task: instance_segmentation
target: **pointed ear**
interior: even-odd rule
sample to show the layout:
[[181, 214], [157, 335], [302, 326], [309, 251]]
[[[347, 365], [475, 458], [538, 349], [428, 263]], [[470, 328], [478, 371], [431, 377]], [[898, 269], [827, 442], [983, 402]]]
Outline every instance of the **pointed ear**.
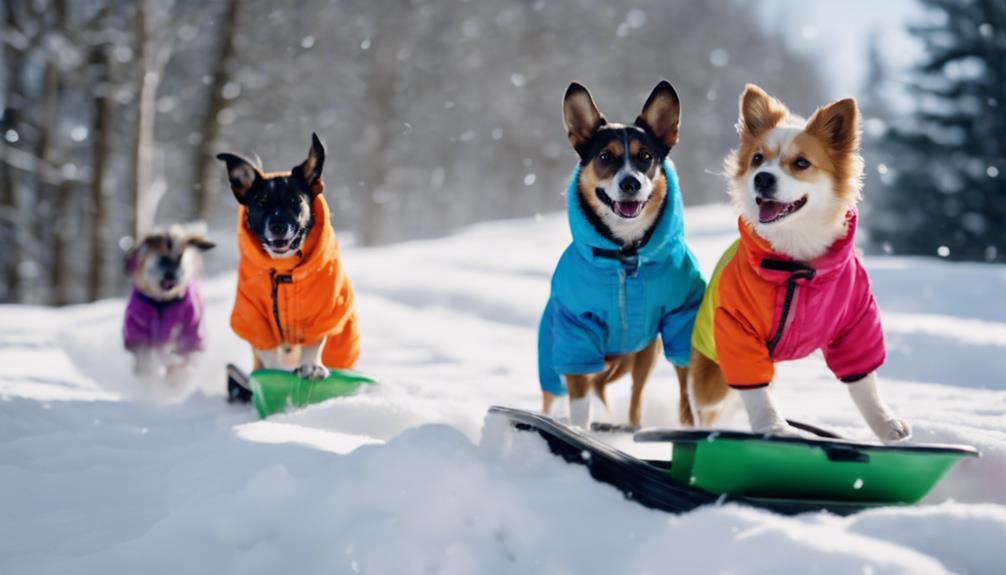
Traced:
[[570, 143], [583, 160], [587, 151], [584, 147], [597, 130], [607, 123], [605, 118], [598, 110], [588, 90], [579, 83], [572, 82], [564, 95], [563, 112], [564, 123]]
[[312, 132], [312, 143], [306, 160], [292, 170], [293, 175], [297, 176], [303, 179], [311, 189], [313, 194], [320, 193], [322, 187], [318, 185], [321, 181], [321, 177], [325, 159], [325, 148], [316, 134]]
[[740, 114], [738, 124], [738, 131], [742, 134], [746, 133], [752, 137], [758, 137], [781, 123], [788, 114], [787, 108], [780, 102], [770, 96], [758, 86], [751, 84], [747, 84], [740, 100]]
[[818, 109], [807, 124], [805, 131], [818, 137], [832, 149], [844, 153], [854, 152], [859, 148], [860, 132], [860, 119], [856, 101], [852, 98], [847, 98]]
[[148, 251], [161, 248], [165, 240], [163, 236], [159, 234], [153, 234], [142, 238], [140, 241], [136, 243], [126, 252], [124, 260], [126, 275], [132, 275], [138, 268], [142, 259]]
[[215, 243], [207, 239], [201, 235], [195, 235], [189, 237], [186, 242], [188, 246], [193, 247], [203, 252], [213, 249], [216, 245]]
[[229, 181], [233, 192], [238, 202], [244, 205], [247, 193], [251, 188], [255, 182], [262, 179], [262, 174], [260, 170], [248, 160], [234, 154], [226, 153], [221, 153], [216, 156], [218, 160], [225, 162]]
[[680, 100], [673, 86], [665, 80], [659, 83], [653, 90], [644, 105], [641, 113], [637, 118], [635, 123], [649, 132], [665, 145], [668, 151], [676, 145], [678, 140], [680, 113]]

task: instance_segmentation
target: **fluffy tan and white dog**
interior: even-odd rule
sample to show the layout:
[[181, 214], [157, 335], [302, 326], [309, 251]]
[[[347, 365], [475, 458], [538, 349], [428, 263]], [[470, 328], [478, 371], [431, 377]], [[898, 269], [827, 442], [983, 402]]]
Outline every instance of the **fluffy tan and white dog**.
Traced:
[[796, 433], [779, 412], [770, 394], [775, 362], [802, 358], [820, 349], [835, 376], [847, 384], [853, 400], [870, 428], [883, 440], [899, 440], [910, 436], [909, 426], [892, 412], [878, 395], [876, 371], [884, 362], [885, 354], [879, 311], [867, 274], [854, 247], [863, 164], [859, 149], [860, 120], [855, 99], [843, 99], [820, 108], [807, 120], [796, 115], [757, 86], [748, 85], [741, 97], [738, 129], [741, 144], [725, 161], [730, 196], [739, 215], [740, 239], [730, 247], [719, 262], [700, 309], [694, 335], [689, 383], [682, 387], [681, 418], [684, 424], [712, 425], [731, 389], [738, 390], [755, 432]]

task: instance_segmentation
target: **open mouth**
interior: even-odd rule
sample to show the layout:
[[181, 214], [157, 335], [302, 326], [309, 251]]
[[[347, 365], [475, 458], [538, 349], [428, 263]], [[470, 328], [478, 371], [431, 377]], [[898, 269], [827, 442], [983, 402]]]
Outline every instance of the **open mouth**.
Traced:
[[303, 236], [303, 232], [294, 235], [292, 238], [268, 239], [262, 242], [264, 247], [274, 255], [282, 255], [296, 251], [300, 246]]
[[642, 211], [645, 202], [639, 201], [615, 201], [612, 206], [615, 213], [621, 217], [628, 219], [636, 218]]
[[597, 188], [596, 193], [599, 199], [613, 211], [617, 215], [625, 219], [632, 219], [638, 217], [641, 213], [647, 202], [646, 201], [624, 200], [615, 201], [611, 199], [603, 189]]
[[160, 288], [164, 291], [169, 291], [173, 289], [177, 284], [176, 280], [168, 279], [162, 279], [159, 283]]
[[755, 201], [759, 208], [759, 222], [765, 224], [777, 222], [801, 209], [807, 202], [807, 195], [793, 202], [781, 202], [757, 197]]
[[291, 246], [291, 241], [288, 239], [278, 239], [266, 242], [267, 247], [274, 253], [279, 254], [285, 253], [290, 250]]

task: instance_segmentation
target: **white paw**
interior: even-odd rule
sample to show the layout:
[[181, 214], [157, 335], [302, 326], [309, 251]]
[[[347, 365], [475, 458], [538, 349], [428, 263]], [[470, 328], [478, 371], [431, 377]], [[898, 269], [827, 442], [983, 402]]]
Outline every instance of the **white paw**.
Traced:
[[892, 417], [884, 420], [876, 425], [872, 426], [873, 431], [882, 441], [889, 442], [893, 442], [902, 441], [910, 438], [912, 434], [911, 429], [907, 422], [896, 417]]
[[318, 364], [306, 364], [296, 368], [293, 373], [300, 378], [310, 380], [319, 380], [327, 378], [330, 374], [329, 370], [325, 366]]
[[803, 438], [814, 437], [813, 435], [802, 431], [786, 423], [782, 423], [763, 429], [758, 429], [754, 430], [754, 433], [758, 434], [788, 437], [794, 437]]

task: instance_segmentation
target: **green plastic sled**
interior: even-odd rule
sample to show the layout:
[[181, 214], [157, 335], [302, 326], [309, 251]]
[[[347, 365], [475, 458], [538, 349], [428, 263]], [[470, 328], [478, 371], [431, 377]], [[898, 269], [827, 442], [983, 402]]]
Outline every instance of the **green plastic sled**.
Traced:
[[332, 370], [327, 378], [320, 380], [304, 380], [288, 371], [263, 369], [254, 371], [248, 377], [253, 396], [253, 402], [261, 418], [266, 418], [271, 415], [289, 410], [303, 407], [330, 399], [354, 394], [362, 385], [372, 385], [378, 383], [373, 379], [353, 370]]
[[804, 438], [765, 436], [742, 432], [702, 430], [686, 431], [653, 430], [636, 433], [636, 442], [673, 442], [672, 465], [668, 473], [675, 482], [715, 493], [754, 498], [811, 500], [871, 504], [912, 504], [921, 500], [956, 462], [965, 457], [978, 457], [978, 452], [969, 446], [862, 443], [835, 438]]

